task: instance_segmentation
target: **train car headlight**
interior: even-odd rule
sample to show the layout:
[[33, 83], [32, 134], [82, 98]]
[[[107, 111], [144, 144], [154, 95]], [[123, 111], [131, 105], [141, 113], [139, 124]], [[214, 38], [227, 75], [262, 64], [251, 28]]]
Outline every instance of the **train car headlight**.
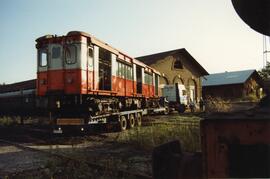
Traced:
[[70, 85], [73, 81], [73, 79], [71, 78], [67, 78], [67, 83], [70, 83]]
[[41, 79], [40, 82], [41, 85], [45, 85], [46, 84], [46, 80], [45, 79]]

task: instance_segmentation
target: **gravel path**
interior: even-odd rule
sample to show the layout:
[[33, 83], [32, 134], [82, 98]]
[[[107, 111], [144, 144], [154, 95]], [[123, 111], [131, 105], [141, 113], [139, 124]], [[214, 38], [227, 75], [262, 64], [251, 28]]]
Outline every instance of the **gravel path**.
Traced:
[[5, 176], [27, 170], [31, 170], [37, 168], [39, 168], [45, 165], [47, 156], [41, 153], [32, 151], [23, 150], [17, 147], [11, 145], [7, 145], [0, 142], [0, 176]]

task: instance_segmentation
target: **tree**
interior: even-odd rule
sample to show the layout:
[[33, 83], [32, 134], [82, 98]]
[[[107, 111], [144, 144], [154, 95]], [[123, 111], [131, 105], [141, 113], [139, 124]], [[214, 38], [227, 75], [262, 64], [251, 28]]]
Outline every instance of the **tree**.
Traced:
[[266, 66], [262, 69], [263, 70], [258, 71], [259, 75], [264, 79], [270, 79], [270, 62], [267, 62]]

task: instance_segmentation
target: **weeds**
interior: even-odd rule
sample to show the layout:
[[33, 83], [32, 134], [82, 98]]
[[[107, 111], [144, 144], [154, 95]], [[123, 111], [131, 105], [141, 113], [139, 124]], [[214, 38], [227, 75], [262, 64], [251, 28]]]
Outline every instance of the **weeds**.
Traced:
[[142, 128], [136, 128], [132, 130], [125, 131], [118, 139], [119, 142], [126, 143], [131, 145], [138, 149], [143, 150], [151, 151], [155, 146], [174, 140], [180, 140], [183, 148], [183, 150], [192, 152], [196, 151], [200, 151], [200, 140], [199, 121], [196, 123], [179, 123], [181, 122], [170, 124], [171, 123], [157, 124], [153, 124], [149, 126]]
[[232, 107], [229, 100], [225, 100], [221, 98], [217, 97], [216, 98], [208, 96], [206, 101], [206, 105], [205, 110], [207, 113], [220, 112], [228, 112], [230, 111]]
[[0, 126], [12, 126], [16, 125], [20, 123], [20, 118], [18, 117], [11, 117], [3, 116], [1, 117], [0, 118]]

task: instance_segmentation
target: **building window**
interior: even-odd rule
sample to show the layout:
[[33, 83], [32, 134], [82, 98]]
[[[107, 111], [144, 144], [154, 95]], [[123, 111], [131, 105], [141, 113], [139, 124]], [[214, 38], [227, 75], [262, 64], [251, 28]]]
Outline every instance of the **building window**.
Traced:
[[179, 57], [177, 57], [174, 63], [174, 69], [183, 69], [183, 66], [181, 61]]

